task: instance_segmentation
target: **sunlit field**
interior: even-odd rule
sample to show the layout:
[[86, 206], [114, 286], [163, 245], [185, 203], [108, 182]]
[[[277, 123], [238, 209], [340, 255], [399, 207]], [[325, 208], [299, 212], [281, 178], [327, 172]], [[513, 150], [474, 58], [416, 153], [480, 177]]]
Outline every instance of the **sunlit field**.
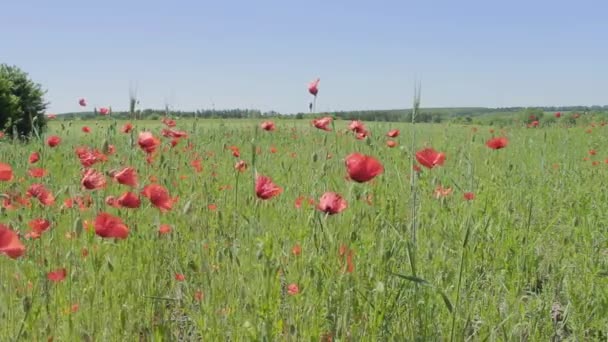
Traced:
[[[249, 341], [465, 341], [607, 340], [608, 336], [608, 130], [598, 118], [568, 127], [562, 122], [534, 127], [500, 127], [363, 122], [364, 128], [339, 120], [312, 125], [312, 118], [301, 120], [273, 119], [274, 128], [260, 120], [187, 120], [143, 121], [132, 121], [132, 130], [125, 133], [127, 121], [52, 121], [45, 135], [27, 144], [0, 139], [0, 304], [0, 341]], [[51, 135], [61, 139], [55, 147], [48, 146]], [[399, 130], [399, 136], [387, 137], [390, 130]]]

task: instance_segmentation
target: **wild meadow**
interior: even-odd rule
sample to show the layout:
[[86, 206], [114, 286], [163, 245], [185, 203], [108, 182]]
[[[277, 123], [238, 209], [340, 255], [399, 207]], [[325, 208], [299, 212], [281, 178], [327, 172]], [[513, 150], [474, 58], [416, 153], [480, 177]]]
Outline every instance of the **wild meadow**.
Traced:
[[150, 121], [96, 120], [50, 121], [47, 133], [27, 143], [0, 138], [0, 341], [8, 341], [428, 341], [517, 341], [604, 340], [608, 339], [608, 129], [600, 118], [580, 118], [573, 126], [557, 120], [550, 125], [496, 127], [447, 124], [416, 124], [344, 121], [312, 115], [306, 120], [201, 120], [172, 118]]

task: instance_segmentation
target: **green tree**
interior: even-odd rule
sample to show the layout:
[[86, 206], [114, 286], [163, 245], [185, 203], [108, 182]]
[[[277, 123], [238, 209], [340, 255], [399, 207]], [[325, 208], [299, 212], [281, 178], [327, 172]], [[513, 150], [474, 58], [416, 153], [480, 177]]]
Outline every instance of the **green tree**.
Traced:
[[37, 135], [46, 127], [45, 111], [48, 105], [44, 100], [44, 96], [45, 92], [40, 85], [29, 79], [28, 75], [17, 67], [4, 64], [0, 64], [0, 130], [13, 137], [26, 138], [30, 137], [32, 134]]

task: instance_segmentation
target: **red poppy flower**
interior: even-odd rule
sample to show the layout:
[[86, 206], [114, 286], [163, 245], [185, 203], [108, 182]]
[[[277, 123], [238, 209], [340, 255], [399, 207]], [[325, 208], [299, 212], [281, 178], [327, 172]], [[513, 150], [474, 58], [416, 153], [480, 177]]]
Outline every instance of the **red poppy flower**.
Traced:
[[366, 138], [370, 135], [369, 131], [365, 130], [366, 131], [357, 132], [356, 135], [356, 139], [360, 140], [364, 140]]
[[442, 166], [446, 158], [445, 153], [440, 153], [431, 148], [426, 148], [415, 153], [416, 158], [419, 163], [424, 166], [430, 169], [436, 166]]
[[33, 197], [37, 198], [41, 204], [48, 206], [54, 204], [55, 199], [52, 193], [45, 188], [43, 184], [32, 184], [27, 191], [27, 195]]
[[349, 124], [348, 129], [356, 133], [360, 133], [361, 132], [366, 131], [366, 129], [363, 123], [364, 122], [362, 122], [358, 120], [354, 120]]
[[261, 123], [260, 127], [264, 130], [268, 131], [272, 131], [275, 130], [275, 126], [274, 122], [270, 121], [265, 121]]
[[326, 117], [315, 119], [312, 122], [313, 126], [319, 129], [327, 131], [331, 131], [331, 129], [329, 126], [334, 118], [328, 116]]
[[302, 207], [302, 203], [306, 200], [307, 204], [312, 206], [313, 205], [315, 204], [314, 199], [304, 196], [299, 196], [295, 201], [295, 203], [294, 204], [297, 209], [300, 209]]
[[241, 160], [239, 160], [236, 164], [235, 162], [234, 169], [237, 170], [239, 172], [243, 172], [247, 169], [247, 165], [245, 161]]
[[15, 259], [21, 256], [25, 253], [25, 246], [21, 242], [16, 232], [13, 231], [8, 227], [0, 223], [0, 254], [4, 254], [13, 259]]
[[50, 223], [47, 219], [38, 218], [32, 220], [28, 222], [29, 227], [35, 232], [39, 234], [43, 233], [44, 232], [49, 229], [50, 225]]
[[338, 194], [334, 192], [325, 192], [321, 197], [318, 204], [317, 209], [326, 213], [332, 215], [342, 212], [343, 210], [347, 208], [347, 202]]
[[287, 286], [287, 293], [292, 296], [293, 296], [297, 295], [300, 291], [298, 286], [296, 283], [292, 283]]
[[597, 151], [593, 149], [592, 149], [588, 151], [589, 155], [593, 156], [597, 154]]
[[32, 152], [29, 157], [29, 163], [32, 164], [38, 162], [40, 158], [40, 156], [38, 152]]
[[138, 143], [141, 149], [145, 151], [145, 152], [149, 154], [153, 153], [160, 144], [161, 143], [159, 139], [154, 136], [151, 132], [141, 132], [138, 137]]
[[50, 281], [57, 283], [61, 282], [66, 279], [67, 274], [67, 270], [65, 268], [61, 268], [47, 273], [47, 279]]
[[133, 127], [134, 126], [130, 123], [125, 123], [121, 129], [121, 132], [126, 133], [130, 133], [132, 131]]
[[437, 199], [449, 196], [452, 193], [453, 189], [451, 188], [444, 188], [443, 186], [439, 185], [438, 185], [435, 190], [434, 193], [436, 199], [437, 197]]
[[181, 131], [173, 129], [162, 129], [161, 131], [161, 135], [168, 138], [173, 138], [175, 139], [184, 138], [188, 136], [188, 133], [184, 131]]
[[160, 121], [168, 127], [175, 127], [176, 125], [176, 124], [175, 120], [173, 120], [167, 117], [165, 117]]
[[80, 98], [78, 102], [80, 106], [84, 107], [87, 106], [87, 102], [86, 99], [82, 98]]
[[36, 178], [40, 178], [44, 177], [47, 173], [47, 172], [45, 169], [41, 168], [30, 168], [28, 171], [28, 173], [31, 177]]
[[388, 140], [386, 143], [387, 146], [391, 148], [393, 148], [397, 146], [398, 145], [396, 141], [392, 140]]
[[360, 183], [369, 181], [380, 174], [384, 171], [383, 165], [377, 160], [373, 157], [357, 153], [352, 153], [346, 157], [345, 162], [348, 174], [350, 178], [355, 181]]
[[282, 193], [282, 188], [275, 185], [269, 177], [258, 175], [256, 180], [255, 187], [256, 196], [261, 199], [265, 200], [276, 196]]
[[100, 162], [107, 161], [107, 156], [102, 153], [98, 150], [90, 149], [86, 147], [76, 147], [75, 151], [83, 167], [87, 168], [90, 167], [96, 163]]
[[501, 149], [507, 146], [509, 141], [506, 137], [495, 137], [490, 139], [486, 142], [486, 146], [492, 149]]
[[126, 226], [120, 218], [116, 217], [104, 212], [102, 212], [97, 215], [94, 225], [95, 229], [95, 233], [99, 236], [103, 238], [109, 238], [124, 239], [128, 237], [129, 231], [128, 227]]
[[200, 159], [196, 159], [190, 162], [191, 166], [194, 168], [195, 172], [199, 173], [203, 171], [202, 160]]
[[162, 212], [170, 211], [175, 200], [171, 198], [166, 188], [160, 185], [156, 184], [151, 184], [144, 187], [142, 191], [142, 195], [150, 200], [150, 202]]
[[87, 169], [85, 172], [81, 181], [83, 187], [89, 190], [93, 190], [103, 188], [106, 186], [106, 180], [104, 174], [93, 169]]
[[300, 244], [296, 244], [292, 247], [291, 252], [294, 256], [300, 256], [302, 251]]
[[236, 146], [229, 146], [228, 149], [230, 149], [232, 151], [232, 155], [237, 158], [240, 157], [240, 152], [238, 147]]
[[394, 138], [399, 136], [400, 135], [400, 131], [397, 129], [392, 129], [394, 130], [390, 130], [387, 134], [388, 137]]
[[465, 192], [463, 196], [466, 201], [470, 201], [474, 199], [475, 198], [475, 194], [472, 192]]
[[61, 138], [57, 136], [50, 136], [47, 140], [47, 145], [50, 147], [55, 147], [60, 144], [61, 140]]
[[309, 83], [308, 86], [308, 90], [311, 95], [316, 96], [317, 96], [318, 92], [318, 87], [320, 82], [320, 78], [317, 78]]
[[136, 172], [134, 168], [130, 167], [127, 167], [115, 172], [112, 173], [112, 177], [120, 184], [126, 185], [132, 187], [137, 187], [138, 185], [138, 177]]
[[182, 282], [186, 280], [185, 275], [180, 273], [176, 273], [175, 276], [175, 280], [180, 281], [178, 282]]
[[561, 117], [561, 113], [559, 112], [557, 112], [554, 114], [556, 118], [560, 118]]
[[117, 203], [121, 206], [127, 208], [139, 208], [141, 204], [140, 197], [135, 194], [131, 192], [126, 192], [117, 199]]
[[7, 164], [3, 163], [0, 163], [0, 181], [11, 181], [13, 178], [13, 171], [11, 166]]
[[82, 130], [82, 132], [86, 133], [90, 133], [91, 131], [91, 129], [87, 126], [83, 126], [81, 130]]
[[119, 203], [118, 202], [117, 198], [113, 196], [107, 196], [105, 199], [105, 203], [110, 206], [115, 208], [119, 208], [121, 207]]
[[104, 116], [109, 114], [110, 112], [109, 108], [104, 107], [100, 107], [102, 108], [99, 108], [99, 113], [100, 115], [104, 115]]
[[169, 234], [172, 230], [171, 226], [167, 224], [161, 224], [159, 228], [159, 235], [164, 235]]

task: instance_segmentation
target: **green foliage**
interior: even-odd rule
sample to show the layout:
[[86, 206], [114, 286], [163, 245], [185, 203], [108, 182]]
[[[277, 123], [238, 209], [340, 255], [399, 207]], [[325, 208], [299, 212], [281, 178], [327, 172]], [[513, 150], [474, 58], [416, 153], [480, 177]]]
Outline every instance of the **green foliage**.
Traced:
[[520, 117], [521, 121], [522, 121], [527, 124], [529, 124], [533, 122], [534, 121], [540, 121], [544, 116], [544, 111], [540, 108], [526, 108], [525, 110], [521, 112]]
[[26, 138], [32, 135], [37, 135], [46, 127], [46, 119], [44, 113], [47, 107], [43, 97], [45, 93], [40, 84], [35, 83], [29, 79], [28, 75], [17, 67], [1, 64], [0, 67], [0, 129], [6, 133], [15, 137]]

